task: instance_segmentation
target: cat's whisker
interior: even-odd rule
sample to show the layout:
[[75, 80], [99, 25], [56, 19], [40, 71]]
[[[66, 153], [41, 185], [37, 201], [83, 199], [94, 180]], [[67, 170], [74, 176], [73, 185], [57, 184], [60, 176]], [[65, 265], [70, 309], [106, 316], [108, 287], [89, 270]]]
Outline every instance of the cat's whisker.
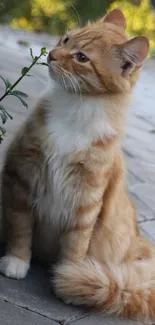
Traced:
[[73, 88], [74, 86], [75, 93], [76, 95], [77, 89], [75, 82], [72, 78], [70, 74], [68, 74], [68, 79], [69, 77], [71, 84], [72, 82]]
[[66, 77], [70, 83], [75, 94], [77, 93], [76, 88], [76, 87], [73, 81], [69, 75], [70, 74], [66, 74]]
[[82, 95], [81, 88], [79, 84], [78, 80], [76, 80], [76, 79], [72, 74], [71, 77], [74, 81], [75, 84], [77, 85], [80, 102], [80, 105], [82, 105]]
[[61, 66], [61, 69], [58, 65], [56, 71], [56, 72], [59, 76], [62, 83], [65, 89], [67, 89], [66, 80], [65, 82], [64, 72], [61, 70], [63, 70]]
[[76, 79], [71, 73], [67, 71], [62, 67], [57, 67], [57, 71], [59, 75], [60, 74], [62, 78], [63, 82], [62, 82], [64, 86], [65, 89], [67, 89], [67, 84], [66, 86], [65, 78], [66, 78], [68, 82], [71, 86], [71, 88], [74, 92], [75, 94], [79, 93], [80, 95], [81, 101], [82, 103], [81, 93], [81, 89], [79, 83]]
[[63, 75], [61, 76], [64, 86], [64, 88], [67, 89], [66, 80], [65, 82], [65, 77]]
[[71, 87], [74, 91], [73, 87], [72, 83], [71, 83], [69, 78], [65, 71], [63, 72], [64, 76], [64, 79], [67, 81], [70, 86], [71, 84]]
[[61, 69], [58, 70], [58, 72], [61, 76], [63, 79], [63, 85], [65, 82], [66, 87], [65, 85], [65, 89], [67, 89], [67, 84], [66, 86], [65, 77], [66, 79], [69, 83], [70, 85], [71, 83], [71, 87], [74, 91], [75, 87], [74, 89], [73, 85], [70, 80], [67, 72], [62, 66]]
[[77, 85], [79, 92], [81, 102], [82, 104], [82, 94], [80, 85], [77, 79], [72, 75], [72, 77], [74, 81]]
[[72, 74], [69, 72], [67, 72], [70, 77], [74, 83], [75, 87], [77, 85], [79, 91], [81, 94], [81, 89], [79, 83], [73, 75], [74, 74]]
[[81, 89], [79, 83], [76, 79], [72, 74], [70, 74], [72, 79], [74, 80], [75, 84], [77, 84], [77, 86], [79, 90], [80, 93], [81, 91]]
[[66, 7], [71, 11], [72, 11], [75, 17], [77, 23], [77, 27], [79, 28], [83, 27], [82, 26], [81, 18], [77, 10], [74, 5], [70, 3], [70, 5]]

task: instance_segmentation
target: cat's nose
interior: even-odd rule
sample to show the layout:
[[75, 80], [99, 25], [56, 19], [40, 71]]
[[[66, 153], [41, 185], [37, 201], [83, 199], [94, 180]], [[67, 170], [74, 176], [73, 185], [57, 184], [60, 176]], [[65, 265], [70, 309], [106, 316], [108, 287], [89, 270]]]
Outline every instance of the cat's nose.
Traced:
[[52, 51], [50, 51], [48, 57], [49, 62], [52, 61], [57, 61], [57, 60], [53, 54]]

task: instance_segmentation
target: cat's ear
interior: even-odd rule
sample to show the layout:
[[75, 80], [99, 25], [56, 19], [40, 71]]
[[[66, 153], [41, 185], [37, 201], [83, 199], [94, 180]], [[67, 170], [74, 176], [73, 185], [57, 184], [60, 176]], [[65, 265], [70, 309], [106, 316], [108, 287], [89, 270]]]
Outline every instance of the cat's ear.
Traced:
[[106, 22], [114, 24], [119, 26], [123, 28], [124, 29], [126, 29], [126, 20], [122, 12], [118, 7], [117, 9], [115, 9], [110, 12], [104, 16], [101, 20], [101, 22]]
[[116, 45], [116, 55], [118, 60], [119, 58], [121, 65], [122, 75], [126, 76], [133, 72], [135, 70], [140, 68], [144, 62], [144, 61], [147, 57], [149, 50], [149, 42], [147, 38], [142, 36], [140, 37], [136, 37], [120, 45]]

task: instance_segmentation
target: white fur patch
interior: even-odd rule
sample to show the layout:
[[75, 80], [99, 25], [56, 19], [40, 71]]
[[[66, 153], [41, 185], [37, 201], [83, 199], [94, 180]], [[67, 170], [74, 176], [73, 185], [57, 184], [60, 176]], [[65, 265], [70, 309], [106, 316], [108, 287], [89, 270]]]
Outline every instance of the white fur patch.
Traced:
[[0, 272], [6, 276], [7, 277], [13, 278], [16, 279], [21, 279], [25, 277], [28, 271], [30, 264], [29, 266], [29, 262], [26, 262], [17, 257], [13, 255], [6, 255], [0, 259]]
[[108, 122], [108, 113], [103, 99], [99, 99], [91, 98], [82, 94], [81, 95], [68, 92], [58, 86], [53, 90], [51, 94], [48, 95], [49, 111], [47, 122], [47, 132], [49, 135], [49, 145], [55, 143], [58, 151], [58, 155], [63, 155], [69, 153], [85, 150], [90, 146], [92, 142], [101, 139], [109, 138], [115, 135], [115, 131]]
[[54, 88], [47, 93], [42, 100], [42, 104], [46, 111], [45, 119], [47, 120], [42, 128], [38, 128], [39, 136], [42, 140], [42, 146], [45, 157], [45, 166], [48, 166], [47, 173], [47, 180], [41, 179], [34, 181], [34, 192], [37, 187], [37, 194], [33, 200], [33, 205], [36, 207], [39, 218], [48, 221], [50, 229], [54, 229], [54, 232], [63, 232], [70, 227], [74, 223], [76, 210], [78, 206], [89, 204], [89, 202], [100, 200], [104, 190], [101, 188], [95, 190], [90, 188], [88, 193], [88, 186], [83, 183], [80, 171], [75, 172], [72, 163], [72, 153], [84, 152], [88, 150], [92, 143], [98, 140], [109, 138], [117, 134], [109, 123], [108, 118], [109, 109], [103, 98], [90, 98], [84, 94], [76, 94], [68, 92], [60, 86], [56, 84]]

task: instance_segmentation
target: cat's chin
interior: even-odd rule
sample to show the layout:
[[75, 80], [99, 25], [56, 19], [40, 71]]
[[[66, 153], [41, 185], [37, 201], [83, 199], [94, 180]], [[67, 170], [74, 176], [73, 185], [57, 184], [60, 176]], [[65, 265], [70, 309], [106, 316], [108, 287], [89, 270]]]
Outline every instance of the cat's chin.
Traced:
[[49, 65], [48, 71], [49, 69], [49, 74], [50, 78], [54, 81], [57, 81], [57, 77], [55, 73], [51, 67]]
[[[69, 83], [65, 82], [65, 83], [63, 82], [61, 77], [58, 76], [60, 75], [56, 75], [49, 67], [49, 75], [52, 80], [52, 83], [53, 81], [55, 85], [63, 90], [64, 90], [69, 93], [75, 93], [75, 89], [71, 87]], [[76, 93], [78, 93], [77, 90]]]
[[82, 89], [77, 81], [69, 79], [62, 75], [60, 75], [53, 69], [51, 65], [49, 67], [49, 75], [52, 80], [53, 81], [60, 86], [66, 91], [70, 93], [78, 94], [84, 93], [82, 92], [86, 93], [86, 90]]
[[59, 87], [63, 89], [65, 89], [65, 88], [60, 79], [52, 70], [52, 69], [49, 68], [49, 75], [52, 81], [52, 83], [53, 83]]

